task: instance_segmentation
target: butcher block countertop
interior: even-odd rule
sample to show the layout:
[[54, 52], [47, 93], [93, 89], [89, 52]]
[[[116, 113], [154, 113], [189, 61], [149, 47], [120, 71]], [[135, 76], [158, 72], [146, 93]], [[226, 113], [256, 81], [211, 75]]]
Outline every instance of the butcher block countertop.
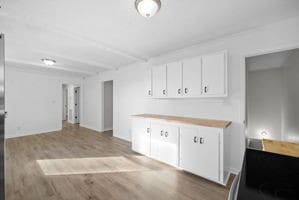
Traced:
[[279, 154], [286, 155], [290, 156], [299, 157], [299, 143], [295, 143], [279, 141], [271, 140], [267, 139], [263, 139], [263, 145], [264, 151], [266, 151]]
[[186, 124], [203, 126], [217, 128], [221, 128], [223, 129], [228, 127], [231, 123], [231, 121], [218, 120], [210, 119], [191, 118], [187, 117], [171, 116], [166, 115], [148, 114], [141, 114], [139, 115], [133, 115], [133, 117], [137, 117], [146, 118], [163, 120], [169, 122], [181, 123]]

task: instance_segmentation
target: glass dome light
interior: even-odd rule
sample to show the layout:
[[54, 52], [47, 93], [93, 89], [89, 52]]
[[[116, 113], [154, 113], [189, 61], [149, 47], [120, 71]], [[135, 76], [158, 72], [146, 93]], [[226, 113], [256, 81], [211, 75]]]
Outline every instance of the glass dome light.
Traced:
[[136, 0], [135, 3], [136, 10], [144, 17], [149, 18], [153, 16], [158, 12], [161, 7], [161, 1], [159, 0]]

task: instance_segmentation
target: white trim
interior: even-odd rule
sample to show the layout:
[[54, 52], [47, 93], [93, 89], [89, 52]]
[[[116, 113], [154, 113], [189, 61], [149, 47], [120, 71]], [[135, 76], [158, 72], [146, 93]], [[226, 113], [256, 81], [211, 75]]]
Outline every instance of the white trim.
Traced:
[[112, 129], [114, 128], [111, 127], [103, 129], [103, 132], [110, 131], [114, 130]]
[[234, 168], [230, 168], [229, 173], [236, 175], [241, 172], [239, 171], [241, 170], [238, 170]]
[[99, 129], [89, 125], [84, 124], [80, 124], [80, 127], [86, 128], [91, 130], [96, 131], [100, 133], [104, 131], [100, 130]]
[[51, 133], [55, 132], [60, 131], [63, 129], [61, 128], [57, 129], [51, 129], [39, 132], [24, 133], [17, 135], [19, 134], [5, 134], [5, 139], [16, 138], [30, 136], [35, 135], [39, 135], [44, 134]]

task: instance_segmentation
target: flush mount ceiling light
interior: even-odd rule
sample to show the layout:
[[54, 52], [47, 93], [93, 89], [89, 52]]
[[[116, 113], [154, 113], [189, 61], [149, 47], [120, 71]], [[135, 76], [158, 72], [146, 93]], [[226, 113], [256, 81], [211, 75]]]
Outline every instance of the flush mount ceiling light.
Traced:
[[51, 59], [41, 59], [41, 60], [45, 65], [52, 66], [56, 63], [56, 61]]
[[144, 17], [149, 18], [153, 16], [158, 12], [161, 7], [161, 1], [159, 0], [136, 0], [135, 3], [135, 7], [136, 9], [139, 13], [141, 15]]

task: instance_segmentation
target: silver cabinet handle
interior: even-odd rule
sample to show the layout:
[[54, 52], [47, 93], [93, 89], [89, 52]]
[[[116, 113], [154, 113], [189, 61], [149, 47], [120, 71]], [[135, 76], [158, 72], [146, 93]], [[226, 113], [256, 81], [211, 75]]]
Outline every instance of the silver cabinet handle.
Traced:
[[165, 137], [168, 137], [168, 132], [166, 130], [165, 135]]
[[166, 90], [164, 88], [163, 93], [165, 96], [166, 94]]
[[147, 133], [150, 133], [150, 128], [147, 128]]
[[198, 142], [198, 138], [195, 136], [194, 135], [193, 142], [196, 143]]
[[188, 92], [188, 88], [185, 88], [185, 94], [189, 93]]
[[151, 90], [149, 90], [148, 93], [148, 95], [152, 96], [151, 95]]
[[204, 140], [201, 136], [200, 138], [200, 144], [203, 144], [204, 142]]
[[208, 91], [208, 87], [206, 85], [204, 88], [204, 92], [207, 93]]
[[181, 94], [181, 89], [178, 89], [178, 94]]
[[164, 131], [162, 130], [161, 129], [160, 135], [163, 136], [164, 135]]

